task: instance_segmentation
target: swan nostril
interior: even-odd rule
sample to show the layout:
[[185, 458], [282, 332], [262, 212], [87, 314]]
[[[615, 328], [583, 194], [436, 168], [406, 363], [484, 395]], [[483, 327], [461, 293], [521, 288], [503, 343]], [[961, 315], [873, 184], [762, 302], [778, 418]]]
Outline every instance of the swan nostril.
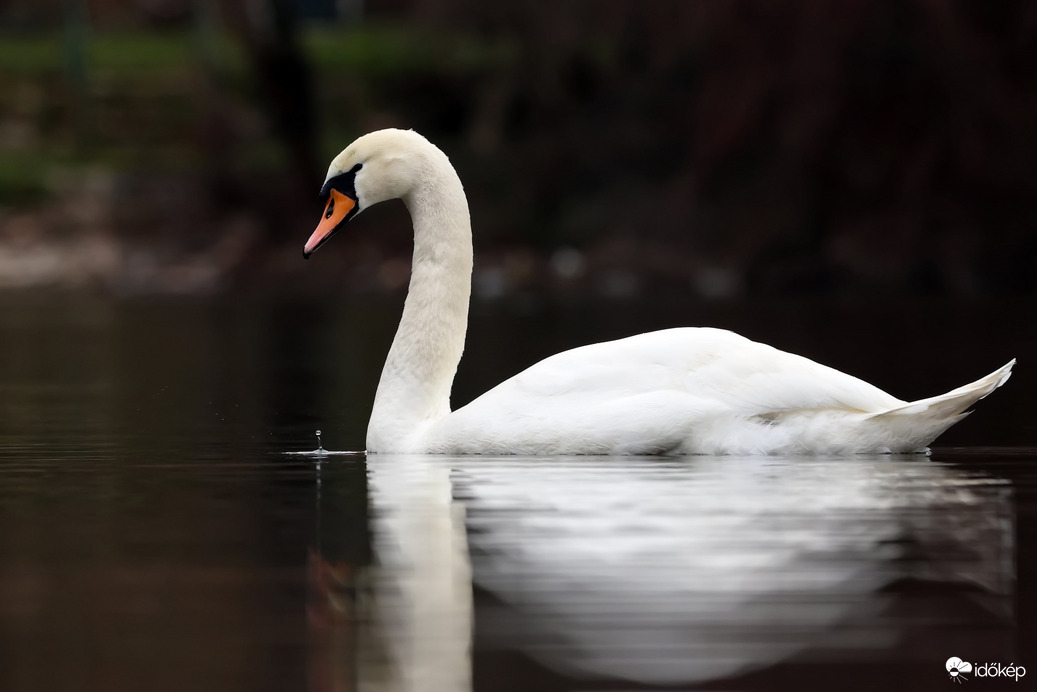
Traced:
[[331, 217], [333, 213], [334, 207], [334, 198], [330, 198], [326, 210], [325, 217], [323, 218], [327, 219]]

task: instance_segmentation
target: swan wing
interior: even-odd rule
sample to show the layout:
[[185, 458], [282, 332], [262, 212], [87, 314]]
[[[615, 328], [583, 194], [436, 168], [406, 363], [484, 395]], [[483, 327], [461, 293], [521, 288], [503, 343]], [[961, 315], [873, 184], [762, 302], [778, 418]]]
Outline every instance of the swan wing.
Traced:
[[[794, 412], [831, 411], [849, 415], [876, 412], [903, 405], [902, 401], [859, 379], [804, 358], [753, 341], [729, 331], [710, 328], [682, 328], [659, 331], [573, 349], [549, 357], [504, 382], [442, 420], [430, 431], [428, 451], [462, 453], [477, 450], [487, 453], [609, 453], [718, 452], [735, 448], [774, 448], [774, 439], [745, 439], [751, 430], [773, 438], [775, 421]], [[733, 448], [731, 435], [744, 436]]]

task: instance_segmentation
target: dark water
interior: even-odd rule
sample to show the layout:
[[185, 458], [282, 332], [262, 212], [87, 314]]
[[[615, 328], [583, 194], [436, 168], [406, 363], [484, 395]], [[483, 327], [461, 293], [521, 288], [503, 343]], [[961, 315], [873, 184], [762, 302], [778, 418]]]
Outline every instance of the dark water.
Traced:
[[[0, 307], [0, 690], [396, 690], [948, 689], [947, 658], [1035, 668], [1010, 688], [1029, 690], [1037, 679], [1037, 451], [1030, 408], [1033, 329], [1012, 305], [999, 312], [911, 306], [899, 312], [817, 305], [731, 310], [628, 306], [597, 311], [532, 305], [475, 307], [470, 347], [456, 386], [461, 401], [538, 358], [565, 346], [678, 323], [724, 325], [861, 375], [905, 398], [937, 393], [984, 374], [1014, 355], [1021, 358], [1016, 376], [935, 447], [933, 457], [830, 459], [740, 458], [548, 458], [299, 457], [284, 452], [314, 449], [318, 427], [328, 449], [360, 449], [374, 386], [399, 306], [252, 302], [124, 303], [8, 299]], [[973, 690], [1010, 685], [973, 673], [966, 684]]]

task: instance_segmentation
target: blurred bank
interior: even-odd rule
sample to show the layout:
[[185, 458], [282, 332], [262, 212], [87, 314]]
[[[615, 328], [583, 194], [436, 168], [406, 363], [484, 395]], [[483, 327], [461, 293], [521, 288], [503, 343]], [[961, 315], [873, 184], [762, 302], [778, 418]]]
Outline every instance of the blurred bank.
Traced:
[[728, 300], [782, 297], [985, 299], [1034, 294], [1037, 281], [1037, 3], [864, 0], [849, 2], [477, 2], [473, 0], [9, 0], [0, 6], [0, 288], [71, 290], [115, 295], [346, 292], [399, 292], [406, 285], [410, 224], [401, 205], [365, 214], [308, 264], [299, 251], [321, 212], [317, 196], [329, 159], [359, 134], [385, 126], [413, 127], [441, 146], [457, 166], [470, 198], [477, 243], [476, 294], [491, 298], [534, 293], [603, 300], [627, 297]]

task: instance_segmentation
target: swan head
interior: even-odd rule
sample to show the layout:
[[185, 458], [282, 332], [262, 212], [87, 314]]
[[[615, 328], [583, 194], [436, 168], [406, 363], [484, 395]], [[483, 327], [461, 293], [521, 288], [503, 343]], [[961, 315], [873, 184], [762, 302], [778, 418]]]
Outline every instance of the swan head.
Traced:
[[331, 163], [320, 194], [325, 205], [322, 219], [304, 246], [303, 254], [306, 259], [359, 212], [380, 202], [407, 196], [422, 175], [422, 162], [431, 155], [445, 156], [421, 135], [411, 130], [385, 129], [364, 135], [345, 148]]

